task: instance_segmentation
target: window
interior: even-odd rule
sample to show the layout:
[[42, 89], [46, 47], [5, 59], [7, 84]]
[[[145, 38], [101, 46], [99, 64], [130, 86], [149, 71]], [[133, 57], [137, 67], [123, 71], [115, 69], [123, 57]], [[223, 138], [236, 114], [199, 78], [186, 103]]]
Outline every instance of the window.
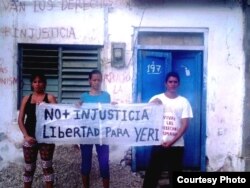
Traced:
[[57, 98], [57, 101], [61, 103], [75, 103], [79, 98], [81, 93], [89, 90], [88, 75], [89, 72], [94, 69], [98, 69], [100, 66], [100, 52], [101, 46], [93, 46], [71, 45], [51, 45], [29, 44], [19, 44], [18, 48], [19, 52], [19, 102], [18, 106], [20, 106], [20, 102], [22, 97], [31, 93], [30, 82], [30, 76], [32, 72], [38, 70], [42, 70], [45, 74], [47, 78], [47, 83], [46, 92], [54, 94]]
[[143, 45], [164, 45], [169, 44], [167, 45], [192, 46], [204, 46], [203, 33], [193, 32], [168, 32], [153, 32], [147, 31], [149, 32], [143, 31], [145, 32], [139, 32], [138, 35], [138, 44]]

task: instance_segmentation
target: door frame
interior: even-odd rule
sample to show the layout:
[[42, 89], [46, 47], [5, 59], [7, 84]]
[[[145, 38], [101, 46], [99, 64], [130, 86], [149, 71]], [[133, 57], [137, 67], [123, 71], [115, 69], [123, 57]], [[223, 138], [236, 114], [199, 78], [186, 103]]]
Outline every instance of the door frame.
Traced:
[[[202, 71], [203, 75], [202, 82], [202, 91], [201, 113], [202, 111], [201, 118], [201, 156], [200, 171], [206, 171], [206, 115], [207, 87], [206, 82], [207, 84], [207, 64], [208, 50], [207, 46], [208, 42], [208, 28], [170, 28], [140, 27], [134, 27], [133, 44], [134, 48], [133, 51], [133, 55], [134, 65], [133, 79], [133, 83], [136, 83], [137, 77], [137, 73], [138, 69], [137, 64], [138, 63], [137, 54], [138, 50], [166, 50], [171, 51], [175, 50], [196, 51], [203, 51], [203, 64]], [[179, 33], [184, 34], [197, 33], [202, 34], [203, 38], [203, 45], [196, 46], [188, 45], [187, 46], [181, 45], [153, 45], [138, 44], [138, 35], [143, 32], [158, 32], [165, 33], [163, 32], [170, 33]], [[137, 85], [135, 84], [133, 86], [133, 102], [137, 102]]]

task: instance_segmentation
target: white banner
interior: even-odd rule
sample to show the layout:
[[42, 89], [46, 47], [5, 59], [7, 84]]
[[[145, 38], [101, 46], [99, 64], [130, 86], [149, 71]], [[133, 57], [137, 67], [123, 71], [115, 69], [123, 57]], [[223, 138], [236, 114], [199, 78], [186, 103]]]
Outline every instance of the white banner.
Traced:
[[42, 143], [71, 144], [106, 144], [138, 146], [149, 145], [161, 145], [162, 130], [161, 129], [163, 121], [163, 106], [145, 103], [135, 104], [121, 104], [117, 105], [94, 103], [84, 103], [82, 106], [78, 107], [68, 104], [51, 104], [44, 103], [37, 105], [36, 112], [37, 121], [36, 130], [36, 138], [38, 142]]

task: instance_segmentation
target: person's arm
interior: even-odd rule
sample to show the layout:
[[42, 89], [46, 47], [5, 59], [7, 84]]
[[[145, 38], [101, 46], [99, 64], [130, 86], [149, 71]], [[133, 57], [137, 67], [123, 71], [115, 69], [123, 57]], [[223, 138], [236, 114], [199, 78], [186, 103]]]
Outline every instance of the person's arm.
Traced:
[[53, 95], [48, 95], [48, 97], [49, 103], [53, 103], [51, 104], [55, 103], [54, 104], [57, 103], [56, 97]]
[[156, 98], [152, 100], [148, 103], [158, 104], [162, 104], [162, 101], [158, 98]]
[[164, 147], [170, 147], [182, 136], [183, 136], [188, 127], [189, 123], [189, 118], [182, 118], [181, 121], [181, 126], [176, 135], [171, 141], [167, 141], [162, 144]]
[[115, 105], [119, 104], [117, 103], [119, 102], [113, 101], [111, 100], [111, 96], [107, 91], [108, 97], [108, 99], [106, 100], [108, 100], [110, 104]]
[[78, 101], [75, 102], [75, 106], [79, 108], [84, 102], [84, 93], [82, 94], [81, 95]]
[[28, 100], [29, 96], [25, 96], [22, 100], [19, 112], [18, 118], [18, 122], [19, 128], [21, 131], [23, 135], [25, 141], [31, 142], [35, 142], [35, 138], [32, 137], [28, 135], [28, 134], [24, 125], [25, 114], [24, 110], [25, 112], [25, 106]]

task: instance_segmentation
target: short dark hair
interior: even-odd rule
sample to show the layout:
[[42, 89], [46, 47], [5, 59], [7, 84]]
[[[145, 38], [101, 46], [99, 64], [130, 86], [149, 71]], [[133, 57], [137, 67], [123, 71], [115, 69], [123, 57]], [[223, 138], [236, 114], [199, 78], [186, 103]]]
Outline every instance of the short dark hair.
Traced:
[[102, 77], [102, 74], [100, 70], [95, 69], [93, 70], [89, 73], [89, 79], [91, 79], [93, 74], [100, 74]]
[[178, 73], [174, 71], [172, 71], [168, 73], [165, 78], [165, 83], [168, 81], [169, 77], [173, 77], [177, 78], [177, 79], [180, 84], [180, 77]]

